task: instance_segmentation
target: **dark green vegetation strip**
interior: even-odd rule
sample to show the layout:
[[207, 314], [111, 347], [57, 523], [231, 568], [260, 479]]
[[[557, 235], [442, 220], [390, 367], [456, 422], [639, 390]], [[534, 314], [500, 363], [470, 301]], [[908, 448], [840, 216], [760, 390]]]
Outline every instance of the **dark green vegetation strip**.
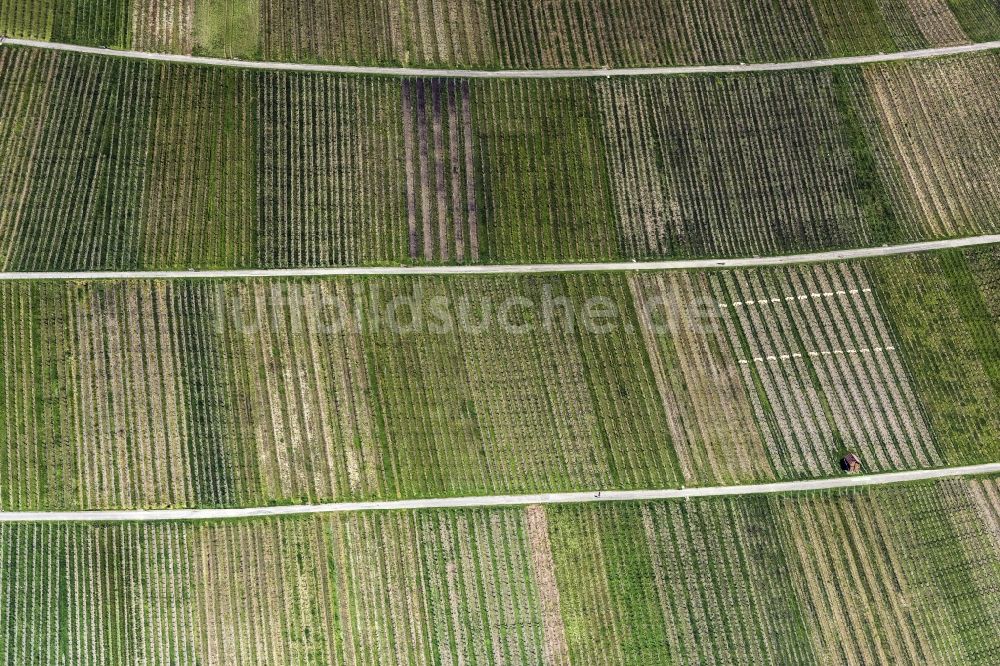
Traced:
[[[172, 332], [177, 345], [178, 361], [181, 371], [180, 381], [184, 388], [180, 396], [186, 408], [182, 419], [188, 423], [185, 478], [190, 482], [193, 496], [199, 504], [221, 506], [237, 501], [233, 491], [235, 462], [227, 457], [225, 429], [232, 421], [231, 402], [224, 393], [227, 378], [222, 375], [226, 351], [219, 329], [215, 327], [210, 290], [203, 285], [193, 284], [190, 288], [175, 293], [171, 311], [179, 314], [173, 318], [178, 327]], [[158, 363], [164, 359], [149, 358], [151, 362]]]
[[996, 39], [996, 35], [1000, 34], [1000, 6], [996, 3], [981, 2], [977, 0], [947, 0], [948, 5], [971, 40], [978, 41], [987, 41]]
[[[974, 479], [809, 494], [606, 505], [420, 511], [213, 522], [96, 525], [0, 524], [0, 603], [5, 609], [0, 656], [6, 663], [88, 662], [97, 654], [123, 664], [144, 661], [321, 664], [375, 661], [385, 653], [404, 663], [589, 663], [592, 654], [609, 663], [750, 663], [877, 662], [990, 664], [1000, 647], [1000, 594], [994, 585], [1000, 562], [1000, 485], [996, 479]], [[865, 621], [866, 629], [843, 641], [843, 627]]]
[[7, 282], [0, 286], [0, 386], [0, 508], [9, 510], [217, 506], [559, 491], [733, 484], [836, 475], [841, 455], [855, 451], [868, 473], [995, 461], [999, 456], [998, 390], [995, 250], [988, 249], [837, 264], [753, 270], [538, 276], [61, 282]]
[[108, 46], [120, 48], [127, 47], [131, 42], [132, 15], [131, 10], [132, 0], [55, 0], [51, 37], [51, 41], [60, 42], [80, 43], [86, 45]]
[[912, 361], [910, 367], [920, 391], [924, 407], [937, 435], [938, 442], [952, 461], [994, 459], [1000, 457], [1000, 422], [995, 404], [1000, 390], [997, 350], [998, 346], [997, 317], [985, 304], [997, 302], [998, 265], [994, 250], [966, 253], [951, 252], [924, 257], [910, 257], [887, 263], [872, 263], [873, 269], [884, 288], [880, 292], [900, 339]]
[[[885, 183], [880, 174], [877, 154], [880, 136], [869, 143], [866, 133], [866, 119], [869, 128], [873, 125], [871, 112], [861, 79], [857, 72], [842, 69], [835, 72], [833, 80], [837, 106], [843, 120], [842, 130], [851, 152], [856, 171], [858, 200], [866, 225], [870, 231], [870, 243], [875, 244], [890, 244], [899, 242], [904, 237]], [[885, 159], [884, 151], [881, 157]]]
[[949, 0], [928, 5], [897, 0], [743, 0], [706, 5], [701, 0], [625, 0], [618, 2], [559, 0], [542, 4], [527, 0], [194, 0], [0, 0], [0, 31], [18, 37], [145, 50], [280, 61], [485, 68], [634, 67], [644, 66], [786, 61], [917, 49], [1000, 37], [1000, 13], [992, 0]]
[[590, 256], [598, 260], [621, 256], [614, 226], [610, 188], [617, 186], [607, 182], [604, 140], [593, 88], [558, 82], [493, 83], [472, 87], [478, 94], [474, 124], [482, 167], [484, 222], [481, 253], [485, 261], [510, 264], [520, 257], [533, 262], [551, 262], [568, 256]]
[[31, 38], [92, 46], [106, 46], [126, 49], [131, 46], [132, 0], [0, 0], [0, 33], [9, 36]]
[[776, 254], [988, 233], [1000, 229], [998, 86], [997, 56], [989, 54], [873, 67], [745, 75], [568, 81], [442, 81], [237, 71], [5, 48], [0, 53], [0, 269], [58, 270], [541, 262]]

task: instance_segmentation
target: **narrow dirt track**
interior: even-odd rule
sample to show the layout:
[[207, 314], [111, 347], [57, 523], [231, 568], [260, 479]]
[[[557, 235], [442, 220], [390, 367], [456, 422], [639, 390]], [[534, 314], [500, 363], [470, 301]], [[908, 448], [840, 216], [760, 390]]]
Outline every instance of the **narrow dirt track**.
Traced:
[[232, 67], [249, 69], [413, 77], [450, 77], [488, 79], [549, 79], [646, 76], [653, 75], [679, 75], [786, 71], [920, 59], [1000, 49], [1000, 41], [890, 53], [787, 62], [713, 65], [630, 68], [507, 70], [440, 69], [430, 68], [330, 65], [252, 61], [109, 49], [23, 39], [7, 38], [5, 44], [43, 49], [177, 63]]
[[27, 512], [0, 512], [0, 523], [29, 522], [149, 522], [181, 520], [202, 520], [352, 512], [512, 506], [658, 500], [799, 492], [873, 486], [928, 480], [1000, 473], [1000, 462], [980, 465], [808, 480], [762, 484], [686, 488], [674, 489], [557, 493], [526, 495], [477, 496], [384, 501], [351, 502], [320, 504], [217, 509], [115, 510], [101, 511]]

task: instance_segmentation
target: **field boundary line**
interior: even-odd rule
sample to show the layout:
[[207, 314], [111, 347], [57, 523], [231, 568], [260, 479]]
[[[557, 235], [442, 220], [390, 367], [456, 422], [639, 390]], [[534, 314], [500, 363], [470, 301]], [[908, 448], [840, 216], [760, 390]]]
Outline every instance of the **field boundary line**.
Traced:
[[102, 511], [0, 512], [0, 523], [39, 522], [152, 522], [182, 520], [204, 520], [296, 515], [381, 511], [518, 506], [542, 504], [569, 504], [676, 499], [785, 493], [877, 486], [909, 482], [1000, 473], [1000, 462], [978, 465], [794, 481], [744, 485], [621, 491], [612, 490], [520, 495], [476, 496], [402, 500], [372, 501], [219, 509], [106, 510]]
[[1000, 40], [971, 44], [886, 53], [785, 62], [624, 68], [546, 69], [532, 70], [490, 70], [379, 66], [333, 65], [255, 61], [113, 49], [6, 37], [0, 44], [70, 52], [154, 61], [248, 69], [388, 76], [485, 79], [542, 79], [620, 77], [760, 72], [797, 70], [914, 60], [1000, 49]]
[[759, 267], [840, 261], [996, 244], [1000, 243], [1000, 234], [979, 236], [887, 246], [810, 253], [806, 254], [724, 259], [669, 260], [636, 262], [597, 262], [534, 264], [485, 264], [429, 266], [335, 267], [258, 269], [209, 269], [122, 271], [24, 271], [0, 272], [0, 281], [63, 280], [236, 278], [370, 276], [475, 275], [609, 272]]
[[824, 298], [832, 298], [838, 296], [858, 295], [873, 292], [872, 288], [865, 288], [861, 289], [838, 290], [825, 292], [811, 292], [807, 294], [796, 294], [780, 297], [767, 297], [742, 301], [735, 301], [731, 303], [718, 303], [720, 308], [725, 309], [732, 307], [737, 308], [746, 306], [779, 304], [783, 302], [805, 301], [811, 299], [818, 300]]

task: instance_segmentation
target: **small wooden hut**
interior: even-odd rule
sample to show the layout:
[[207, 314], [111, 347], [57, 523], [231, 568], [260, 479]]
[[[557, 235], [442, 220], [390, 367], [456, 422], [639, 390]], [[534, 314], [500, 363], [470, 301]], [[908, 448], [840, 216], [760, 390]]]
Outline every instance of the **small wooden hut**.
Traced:
[[853, 453], [849, 453], [841, 459], [841, 467], [845, 472], [852, 473], [861, 472], [861, 466], [860, 459]]

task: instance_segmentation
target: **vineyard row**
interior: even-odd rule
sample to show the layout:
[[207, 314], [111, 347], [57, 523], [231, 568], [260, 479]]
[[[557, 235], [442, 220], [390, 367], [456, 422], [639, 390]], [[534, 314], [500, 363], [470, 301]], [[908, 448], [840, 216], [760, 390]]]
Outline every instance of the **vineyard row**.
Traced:
[[455, 81], [235, 71], [8, 48], [0, 50], [0, 268], [7, 270], [144, 269], [186, 267], [276, 267], [432, 263], [528, 263], [778, 254], [992, 233], [1000, 231], [1000, 68], [995, 54], [829, 70], [701, 77], [574, 81]]
[[[708, 485], [834, 475], [845, 452], [856, 452], [868, 472], [990, 462], [998, 458], [1000, 374], [996, 249], [985, 249], [779, 269], [541, 276], [54, 282], [5, 282], [0, 290], [0, 509], [29, 509], [249, 505], [286, 502]], [[764, 308], [718, 308], [717, 303], [760, 299], [787, 290], [798, 293], [858, 290], [849, 298], [784, 301]], [[774, 356], [783, 362], [739, 363]]]
[[[1000, 485], [994, 480], [968, 480], [820, 494], [607, 505], [361, 514], [205, 523], [0, 525], [0, 656], [6, 664], [156, 663], [377, 664], [392, 654], [397, 663], [518, 663], [522, 664], [908, 662], [952, 664], [988, 663], [1000, 650], [1000, 593], [995, 584], [1000, 562]], [[844, 627], [865, 627], [842, 641]]]

